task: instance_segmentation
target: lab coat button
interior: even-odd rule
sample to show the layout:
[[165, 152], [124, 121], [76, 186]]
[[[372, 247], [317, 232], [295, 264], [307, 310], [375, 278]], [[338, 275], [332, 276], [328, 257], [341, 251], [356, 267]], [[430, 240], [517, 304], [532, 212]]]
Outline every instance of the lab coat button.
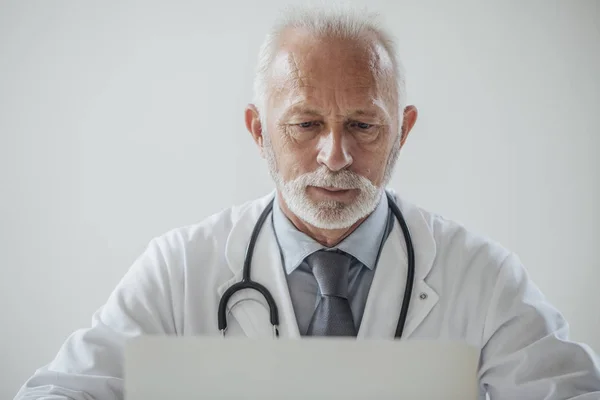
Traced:
[[428, 295], [426, 293], [422, 292], [423, 293], [420, 293], [419, 297], [422, 301], [423, 300], [427, 299]]

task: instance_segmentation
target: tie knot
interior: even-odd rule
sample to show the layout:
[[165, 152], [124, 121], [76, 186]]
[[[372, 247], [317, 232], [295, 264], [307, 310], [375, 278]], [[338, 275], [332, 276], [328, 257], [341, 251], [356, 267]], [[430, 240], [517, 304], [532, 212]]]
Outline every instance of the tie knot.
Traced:
[[322, 296], [331, 296], [347, 298], [348, 291], [349, 268], [351, 261], [351, 256], [339, 250], [332, 251], [320, 250], [307, 257], [307, 263], [311, 267]]

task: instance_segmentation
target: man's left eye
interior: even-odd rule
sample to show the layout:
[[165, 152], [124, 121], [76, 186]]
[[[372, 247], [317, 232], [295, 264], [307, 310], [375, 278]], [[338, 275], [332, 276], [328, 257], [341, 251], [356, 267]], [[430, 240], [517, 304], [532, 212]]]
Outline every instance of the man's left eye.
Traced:
[[363, 130], [367, 130], [374, 126], [371, 124], [360, 122], [353, 122], [349, 125], [351, 125], [351, 127], [357, 128]]

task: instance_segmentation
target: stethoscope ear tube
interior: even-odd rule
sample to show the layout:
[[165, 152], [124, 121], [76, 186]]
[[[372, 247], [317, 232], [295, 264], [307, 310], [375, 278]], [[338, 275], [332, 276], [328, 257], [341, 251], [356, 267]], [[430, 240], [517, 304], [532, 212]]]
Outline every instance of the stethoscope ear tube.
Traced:
[[408, 262], [407, 269], [407, 278], [398, 325], [395, 334], [395, 338], [399, 339], [402, 336], [406, 321], [413, 289], [415, 269], [415, 260], [414, 249], [410, 233], [408, 227], [402, 214], [391, 194], [386, 191], [389, 206], [399, 223], [402, 230], [406, 245]]

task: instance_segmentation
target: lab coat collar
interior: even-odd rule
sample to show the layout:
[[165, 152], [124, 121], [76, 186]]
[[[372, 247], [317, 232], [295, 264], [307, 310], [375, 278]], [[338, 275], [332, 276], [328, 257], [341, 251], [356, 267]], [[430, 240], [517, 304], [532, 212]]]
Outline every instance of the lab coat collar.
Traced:
[[[392, 189], [386, 189], [396, 200], [396, 202], [402, 213], [409, 229], [412, 239], [415, 255], [415, 280], [425, 280], [432, 268], [436, 255], [437, 247], [433, 233], [433, 229], [430, 221], [425, 220], [424, 216], [420, 208], [409, 202], [402, 199]], [[405, 242], [403, 239], [402, 233], [400, 228], [399, 232], [401, 236], [400, 240], [403, 245], [404, 252], [406, 250]], [[394, 228], [399, 227], [397, 221]]]
[[[406, 243], [399, 223], [395, 219], [393, 229], [383, 247], [367, 300], [360, 328], [358, 334], [358, 338], [373, 338], [388, 339], [394, 337], [399, 317], [406, 284], [408, 261], [407, 256]], [[398, 206], [402, 212], [412, 238], [415, 256], [415, 278], [406, 322], [402, 338], [408, 338], [427, 316], [438, 301], [439, 296], [427, 283], [425, 279], [431, 270], [436, 253], [436, 246], [431, 228], [418, 208], [413, 205], [398, 198], [393, 191], [387, 190], [396, 200]]]
[[[397, 220], [382, 251], [368, 297], [358, 338], [393, 338], [405, 289], [407, 265], [406, 245]], [[412, 237], [415, 254], [415, 280], [403, 338], [409, 337], [426, 317], [437, 302], [439, 296], [425, 281], [432, 267], [436, 252], [436, 247], [431, 226], [424, 218], [419, 208], [398, 198], [393, 191], [387, 190], [397, 199], [397, 203], [403, 214]], [[252, 263], [252, 279], [264, 285], [272, 294], [279, 310], [281, 337], [300, 338], [299, 331], [288, 288], [282, 261], [275, 237], [271, 218], [267, 218], [257, 241]], [[240, 207], [232, 213], [233, 225], [226, 244], [225, 257], [233, 277], [221, 285], [218, 289], [219, 296], [233, 284], [241, 280], [246, 248], [256, 221], [268, 203], [275, 195], [274, 190], [269, 195]], [[235, 318], [248, 337], [269, 337], [272, 333], [268, 318], [268, 307], [260, 294], [252, 290], [245, 290], [230, 299], [229, 316]]]

